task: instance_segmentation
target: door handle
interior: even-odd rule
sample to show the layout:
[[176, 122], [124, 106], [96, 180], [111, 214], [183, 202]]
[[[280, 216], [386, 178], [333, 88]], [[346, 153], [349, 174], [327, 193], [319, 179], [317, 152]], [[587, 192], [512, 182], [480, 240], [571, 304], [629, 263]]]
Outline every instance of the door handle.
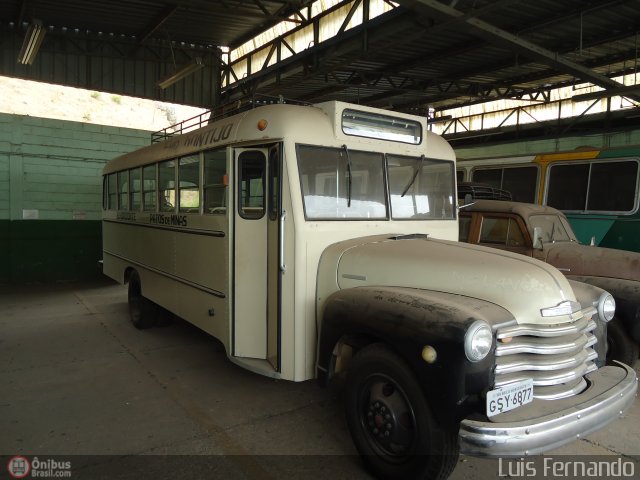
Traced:
[[280, 218], [279, 225], [279, 233], [280, 251], [279, 253], [280, 263], [279, 267], [281, 272], [284, 273], [286, 270], [286, 268], [284, 256], [285, 252], [284, 247], [284, 239], [285, 235], [284, 223], [286, 219], [286, 212], [284, 209]]

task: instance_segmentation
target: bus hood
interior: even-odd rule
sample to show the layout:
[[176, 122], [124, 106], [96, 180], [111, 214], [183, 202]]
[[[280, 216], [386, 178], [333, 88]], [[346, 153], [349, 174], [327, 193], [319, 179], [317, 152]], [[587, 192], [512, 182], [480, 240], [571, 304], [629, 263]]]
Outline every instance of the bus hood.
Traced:
[[544, 245], [544, 259], [567, 275], [604, 277], [640, 281], [640, 253], [583, 245], [573, 242], [561, 242]]
[[358, 244], [351, 243], [339, 257], [337, 281], [340, 289], [364, 286], [396, 286], [431, 290], [463, 295], [488, 301], [506, 308], [520, 324], [555, 324], [573, 321], [570, 315], [543, 317], [540, 309], [554, 307], [567, 300], [575, 302], [576, 297], [567, 279], [554, 267], [538, 260], [512, 253], [459, 242], [431, 239], [424, 236], [407, 235], [394, 237], [371, 237], [368, 242], [364, 239]]

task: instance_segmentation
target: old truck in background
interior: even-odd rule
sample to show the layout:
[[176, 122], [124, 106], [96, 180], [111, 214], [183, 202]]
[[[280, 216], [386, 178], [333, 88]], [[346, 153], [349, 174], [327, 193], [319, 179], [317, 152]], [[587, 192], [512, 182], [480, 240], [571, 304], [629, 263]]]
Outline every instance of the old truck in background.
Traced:
[[556, 267], [570, 279], [598, 286], [610, 292], [616, 300], [616, 315], [608, 325], [608, 344], [607, 357], [610, 364], [615, 359], [632, 366], [638, 358], [640, 339], [640, 253], [585, 245], [579, 243], [565, 215], [552, 207], [508, 201], [486, 200], [477, 200], [461, 209], [459, 227], [459, 237], [461, 241], [497, 248], [529, 256], [546, 262]]

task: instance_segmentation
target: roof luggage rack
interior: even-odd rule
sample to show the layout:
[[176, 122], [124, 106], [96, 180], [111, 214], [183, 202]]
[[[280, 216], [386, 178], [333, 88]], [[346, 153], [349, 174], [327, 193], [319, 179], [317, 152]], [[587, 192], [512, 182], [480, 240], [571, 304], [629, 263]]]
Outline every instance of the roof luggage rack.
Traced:
[[471, 200], [485, 199], [509, 201], [513, 200], [510, 192], [506, 190], [490, 186], [490, 185], [467, 182], [460, 182], [458, 185], [458, 198], [465, 199], [467, 195], [471, 195]]
[[173, 136], [183, 134], [203, 127], [220, 119], [264, 105], [277, 104], [309, 105], [311, 103], [288, 99], [281, 96], [253, 95], [251, 97], [224, 104], [195, 116], [160, 130], [151, 134], [151, 143], [156, 143], [167, 139]]

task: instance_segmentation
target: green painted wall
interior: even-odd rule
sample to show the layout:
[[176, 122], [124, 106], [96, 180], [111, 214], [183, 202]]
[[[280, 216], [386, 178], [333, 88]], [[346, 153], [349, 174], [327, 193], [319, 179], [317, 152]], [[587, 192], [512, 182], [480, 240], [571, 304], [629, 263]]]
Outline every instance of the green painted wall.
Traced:
[[[0, 283], [18, 282], [22, 283], [79, 280], [100, 275], [97, 262], [101, 257], [101, 172], [106, 160], [148, 144], [150, 135], [147, 131], [0, 113]], [[640, 131], [595, 136], [567, 138], [457, 149], [457, 156], [464, 158], [537, 153], [570, 150], [580, 146], [604, 147], [640, 144]]]
[[7, 234], [0, 236], [1, 251], [10, 253], [0, 267], [0, 277], [4, 282], [19, 283], [72, 281], [93, 278], [102, 274], [97, 262], [101, 257], [101, 222], [96, 220], [83, 221], [53, 220], [28, 220], [18, 221], [0, 220], [0, 229]]
[[17, 282], [21, 283], [77, 280], [99, 276], [97, 262], [101, 257], [101, 171], [105, 163], [112, 158], [148, 144], [151, 133], [147, 131], [0, 113], [0, 283]]

